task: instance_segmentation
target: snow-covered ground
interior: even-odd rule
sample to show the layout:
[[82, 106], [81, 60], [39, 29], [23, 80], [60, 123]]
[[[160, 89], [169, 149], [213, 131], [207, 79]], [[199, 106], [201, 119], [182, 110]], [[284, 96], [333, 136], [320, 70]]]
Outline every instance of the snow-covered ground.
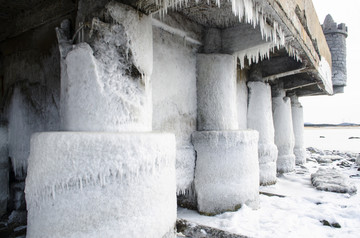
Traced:
[[[297, 166], [294, 172], [284, 174], [279, 177], [276, 185], [264, 187], [260, 187], [260, 209], [254, 210], [246, 206], [244, 206], [236, 212], [227, 212], [213, 217], [201, 216], [195, 211], [179, 208], [178, 211], [178, 218], [182, 218], [192, 222], [217, 228], [233, 233], [254, 237], [314, 237], [318, 238], [323, 237], [360, 237], [360, 171], [358, 171], [359, 166], [355, 165], [356, 153], [344, 153], [328, 151], [317, 151], [312, 153], [307, 151], [307, 163], [302, 166]], [[344, 193], [340, 193], [320, 191], [311, 185], [311, 174], [316, 172], [320, 168], [335, 168], [348, 178], [353, 185], [357, 188], [358, 193], [351, 195]], [[276, 194], [282, 196], [269, 196], [269, 194]]]

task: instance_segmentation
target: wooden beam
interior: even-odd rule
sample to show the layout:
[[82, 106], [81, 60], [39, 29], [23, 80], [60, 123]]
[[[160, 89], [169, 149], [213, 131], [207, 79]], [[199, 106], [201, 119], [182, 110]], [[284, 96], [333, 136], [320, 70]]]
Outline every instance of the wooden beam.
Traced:
[[305, 67], [302, 68], [293, 70], [280, 73], [273, 75], [269, 75], [271, 76], [264, 77], [265, 82], [274, 81], [276, 79], [282, 78], [287, 76], [294, 75], [302, 73], [304, 73], [312, 71], [314, 69], [309, 69]]

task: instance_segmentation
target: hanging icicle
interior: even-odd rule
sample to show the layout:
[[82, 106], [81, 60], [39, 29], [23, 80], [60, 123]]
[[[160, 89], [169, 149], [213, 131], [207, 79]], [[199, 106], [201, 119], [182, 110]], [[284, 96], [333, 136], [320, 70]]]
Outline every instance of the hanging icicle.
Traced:
[[[279, 49], [284, 46], [289, 56], [294, 57], [297, 61], [301, 61], [298, 51], [286, 43], [284, 32], [276, 21], [272, 21], [272, 27], [268, 24], [262, 8], [252, 0], [227, 0], [232, 3], [232, 13], [239, 18], [239, 22], [250, 24], [254, 26], [254, 28], [259, 24], [262, 38], [263, 39], [269, 42], [262, 45], [239, 52], [234, 53], [239, 58], [242, 69], [244, 66], [244, 61], [246, 56], [249, 60], [249, 64], [253, 63], [257, 63], [265, 58], [269, 58], [270, 52], [274, 51], [275, 47]], [[161, 6], [160, 16], [168, 13], [167, 12], [168, 8], [175, 9], [186, 7], [190, 0], [156, 0], [156, 5]], [[220, 0], [216, 0], [216, 5], [220, 8]], [[195, 4], [199, 4], [199, 0], [195, 0]], [[207, 0], [207, 4], [210, 4], [210, 0]]]

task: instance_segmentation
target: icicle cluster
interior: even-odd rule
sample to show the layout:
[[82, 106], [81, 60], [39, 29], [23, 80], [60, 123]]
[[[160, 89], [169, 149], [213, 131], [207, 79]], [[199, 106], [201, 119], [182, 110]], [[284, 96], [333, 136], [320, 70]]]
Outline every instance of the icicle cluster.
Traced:
[[[229, 2], [231, 1], [233, 14], [239, 18], [239, 22], [243, 22], [248, 24], [252, 24], [254, 28], [259, 25], [261, 33], [262, 38], [272, 43], [266, 44], [235, 53], [239, 59], [241, 63], [242, 69], [244, 66], [245, 57], [249, 58], [249, 64], [254, 63], [258, 63], [258, 61], [269, 57], [270, 53], [276, 48], [280, 49], [278, 48], [285, 46], [285, 35], [283, 31], [277, 22], [273, 20], [273, 25], [271, 26], [267, 24], [265, 15], [264, 15], [263, 10], [259, 5], [255, 4], [253, 0], [228, 0]], [[160, 6], [162, 9], [160, 12], [160, 16], [167, 14], [168, 8], [172, 8], [176, 10], [188, 4], [189, 0], [156, 0], [156, 5]], [[298, 52], [289, 45], [285, 47], [289, 55], [294, 57], [296, 60], [301, 61]], [[220, 0], [216, 0], [216, 5], [220, 8]], [[196, 4], [201, 0], [195, 0]], [[210, 4], [210, 0], [207, 0], [207, 4]]]

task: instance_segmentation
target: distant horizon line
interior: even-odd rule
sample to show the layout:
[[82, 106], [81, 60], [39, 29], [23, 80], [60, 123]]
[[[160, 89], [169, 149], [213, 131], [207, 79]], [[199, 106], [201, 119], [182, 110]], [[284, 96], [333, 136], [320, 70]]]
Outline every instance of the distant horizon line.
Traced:
[[344, 123], [313, 123], [305, 122], [304, 125], [304, 127], [328, 127], [345, 126], [360, 126], [360, 124], [356, 123], [342, 122]]

